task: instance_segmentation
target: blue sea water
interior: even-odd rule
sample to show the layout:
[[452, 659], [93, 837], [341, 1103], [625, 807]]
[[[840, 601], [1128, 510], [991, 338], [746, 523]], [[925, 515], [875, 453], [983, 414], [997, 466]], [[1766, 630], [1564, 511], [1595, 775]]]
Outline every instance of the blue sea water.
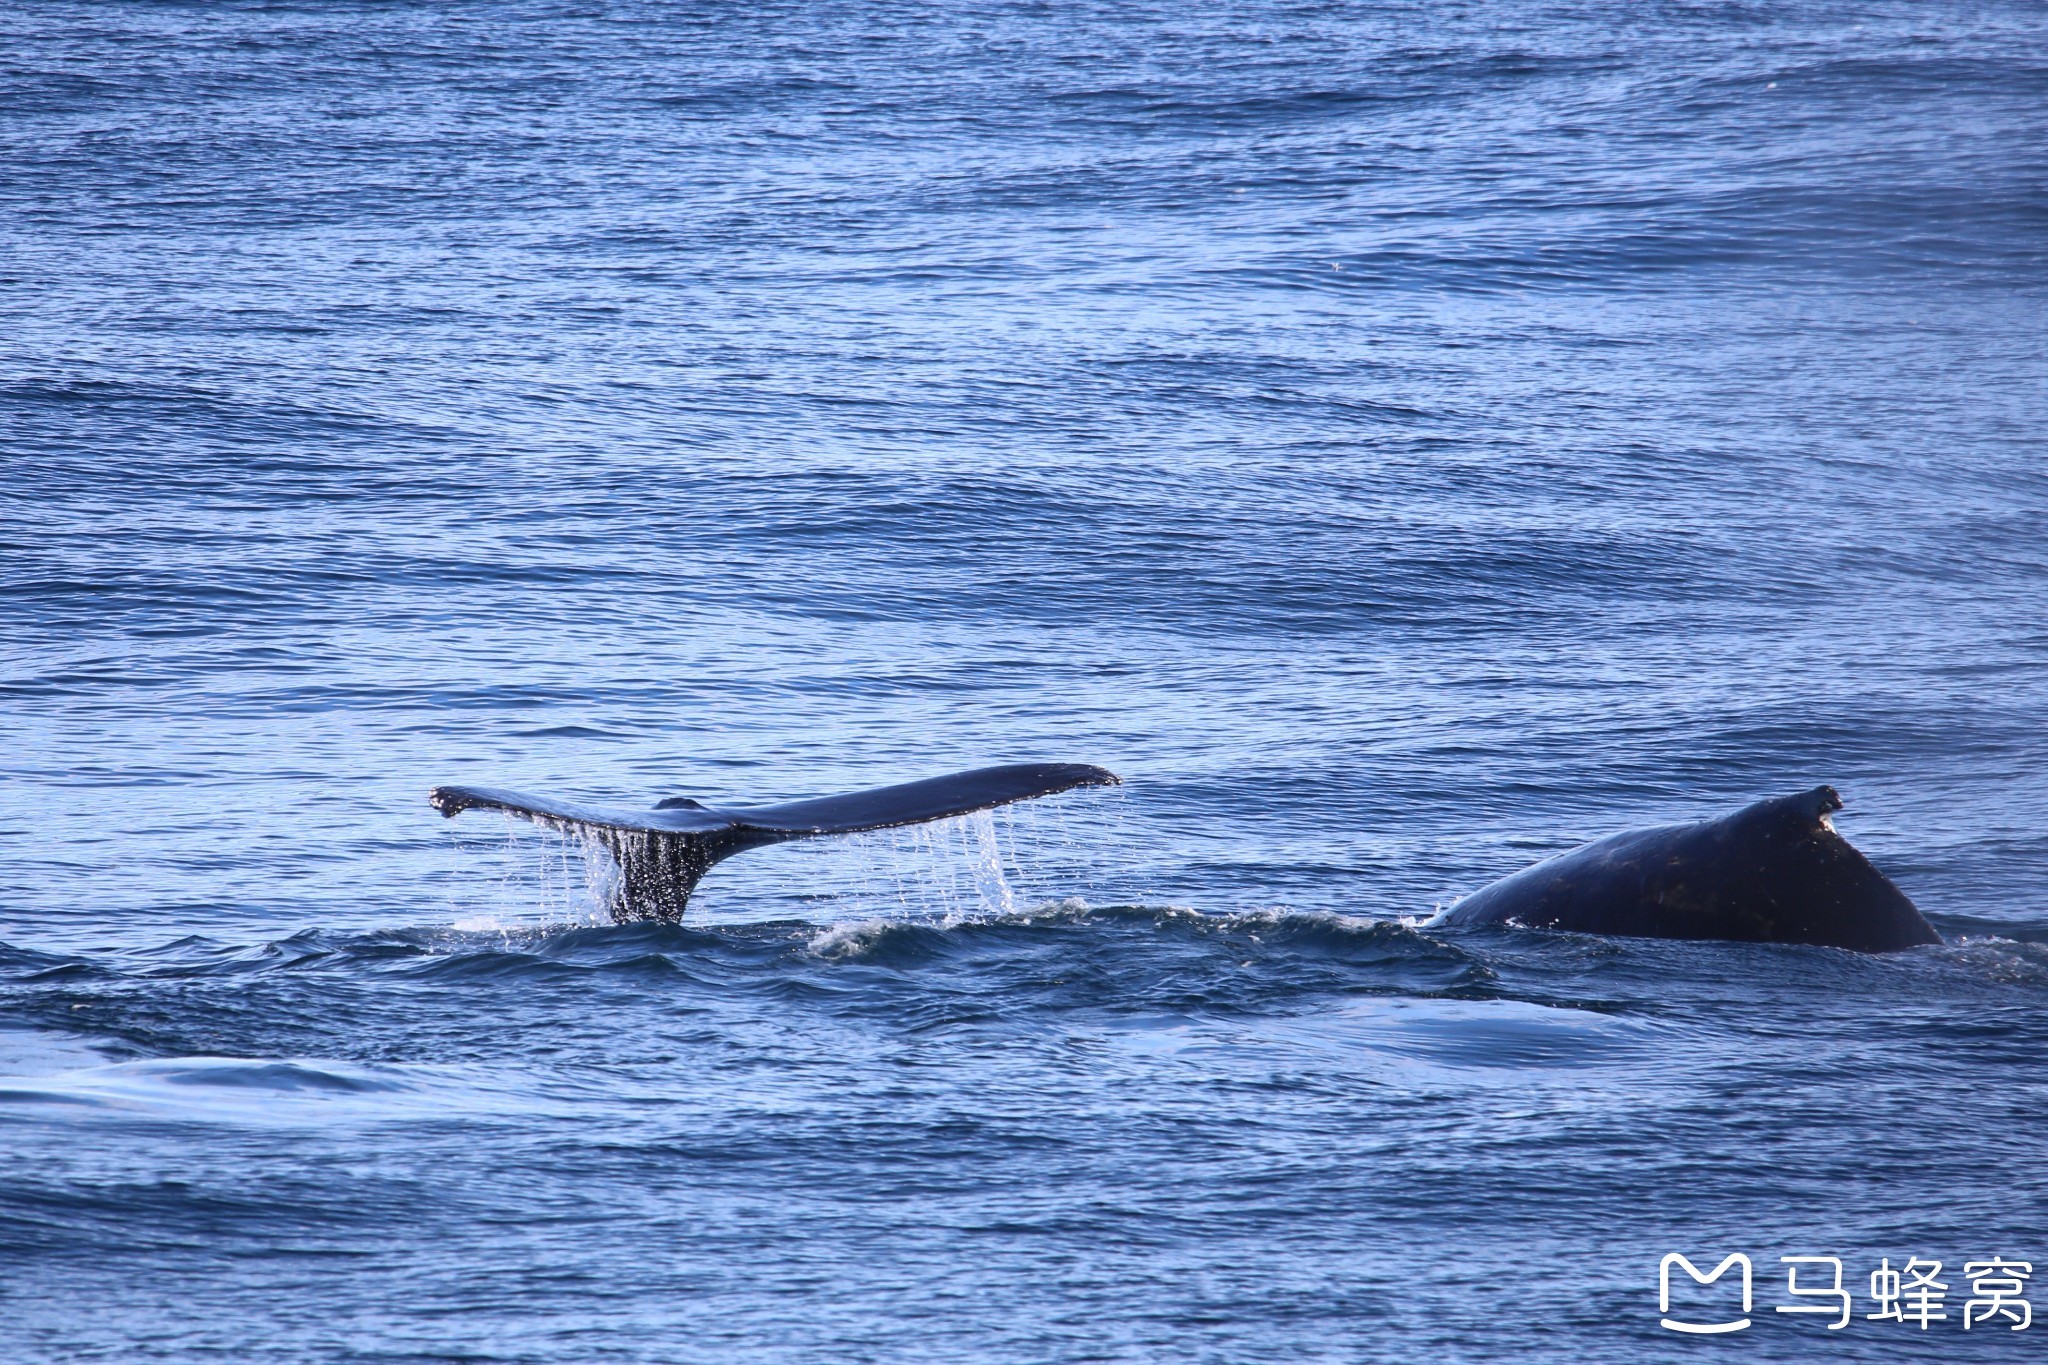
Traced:
[[[2028, 1260], [2048, 1302], [2048, 17], [2033, 3], [1043, 5], [507, 3], [26, 4], [0, 17], [0, 1360], [588, 1362], [2011, 1359], [2038, 1352], [2048, 1325], [1962, 1324], [1968, 1260]], [[1417, 928], [1458, 894], [1580, 839], [1825, 782], [1847, 796], [1839, 826], [1924, 908], [1949, 945], [1895, 955]], [[752, 853], [713, 872], [681, 927], [610, 924], [581, 851], [488, 815], [436, 818], [427, 787], [462, 780], [606, 801], [790, 799], [1029, 758], [1104, 763], [1127, 785], [912, 832]], [[1755, 1261], [1753, 1326], [1708, 1343], [1660, 1327], [1659, 1259]], [[1949, 1317], [1926, 1329], [1867, 1318], [1871, 1270], [1939, 1258]], [[1788, 1255], [1841, 1257], [1856, 1320], [1780, 1314]], [[1726, 1315], [1726, 1282], [1675, 1304], [1696, 1320]]]

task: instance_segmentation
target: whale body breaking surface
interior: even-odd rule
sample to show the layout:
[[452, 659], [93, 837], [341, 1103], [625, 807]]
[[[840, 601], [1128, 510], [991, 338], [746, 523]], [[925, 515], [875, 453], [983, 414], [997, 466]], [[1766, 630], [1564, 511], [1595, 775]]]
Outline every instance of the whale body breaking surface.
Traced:
[[[1605, 935], [1829, 946], [1876, 954], [1943, 942], [1911, 900], [1834, 829], [1829, 817], [1843, 805], [1834, 787], [1822, 786], [1801, 793], [1759, 801], [1727, 815], [1688, 824], [1619, 833], [1570, 850], [1489, 884], [1428, 922], [1423, 928], [1521, 927]], [[995, 766], [843, 795], [757, 807], [713, 807], [688, 798], [669, 798], [646, 810], [595, 806], [491, 788], [436, 786], [429, 802], [446, 817], [474, 808], [500, 810], [557, 830], [583, 832], [612, 854], [622, 872], [611, 910], [614, 920], [680, 921], [697, 882], [720, 860], [750, 848], [802, 839], [891, 828], [939, 820], [1082, 787], [1117, 785], [1122, 780], [1108, 770], [1084, 764], [1032, 763]]]
[[1943, 941], [1910, 899], [1834, 829], [1829, 817], [1843, 806], [1839, 794], [1828, 785], [1805, 792], [1759, 801], [1727, 815], [1690, 824], [1621, 833], [1578, 847], [1492, 883], [1457, 902], [1425, 927], [1515, 926], [1608, 935], [1830, 946], [1864, 952], [1889, 952]]

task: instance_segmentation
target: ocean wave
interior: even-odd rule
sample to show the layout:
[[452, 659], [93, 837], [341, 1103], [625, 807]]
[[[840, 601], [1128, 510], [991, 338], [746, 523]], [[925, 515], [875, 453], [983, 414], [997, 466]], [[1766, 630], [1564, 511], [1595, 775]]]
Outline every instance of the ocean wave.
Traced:
[[60, 1119], [69, 1110], [175, 1121], [261, 1125], [332, 1122], [340, 1116], [369, 1120], [446, 1116], [477, 1108], [469, 1087], [425, 1078], [414, 1069], [301, 1059], [179, 1056], [107, 1063], [38, 1075], [0, 1075], [0, 1119], [33, 1118], [46, 1109]]

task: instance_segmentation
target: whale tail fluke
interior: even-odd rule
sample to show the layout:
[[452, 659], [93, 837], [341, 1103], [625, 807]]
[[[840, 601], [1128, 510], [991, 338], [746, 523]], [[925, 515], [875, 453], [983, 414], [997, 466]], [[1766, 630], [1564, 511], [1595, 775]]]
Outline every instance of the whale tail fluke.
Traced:
[[1102, 768], [1079, 764], [1037, 763], [995, 766], [854, 793], [760, 807], [712, 807], [688, 798], [669, 798], [644, 811], [548, 799], [500, 789], [440, 785], [430, 792], [429, 802], [447, 818], [471, 808], [501, 810], [552, 829], [586, 834], [607, 849], [617, 861], [622, 875], [612, 911], [615, 920], [679, 921], [697, 882], [714, 864], [744, 849], [799, 839], [871, 831], [939, 820], [1081, 787], [1120, 784], [1120, 778]]

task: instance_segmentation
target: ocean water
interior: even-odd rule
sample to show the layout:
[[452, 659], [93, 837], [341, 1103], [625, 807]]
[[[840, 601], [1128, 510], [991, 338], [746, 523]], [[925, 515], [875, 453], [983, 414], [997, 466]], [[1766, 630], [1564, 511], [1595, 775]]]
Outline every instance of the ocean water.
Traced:
[[[1169, 1361], [2013, 1359], [2037, 1353], [2048, 1324], [1962, 1323], [1973, 1260], [2048, 1261], [2048, 18], [2037, 4], [850, 5], [570, 3], [26, 4], [0, 12], [0, 1351], [11, 1361]], [[1418, 928], [1435, 908], [1552, 850], [1828, 781], [1848, 799], [1839, 826], [1922, 906], [1949, 944], [1896, 955]], [[466, 781], [607, 801], [791, 799], [1033, 758], [1106, 764], [1126, 785], [915, 831], [746, 854], [708, 877], [682, 926], [611, 925], [581, 850], [486, 814], [438, 819], [426, 789]], [[1660, 1327], [1660, 1258], [1754, 1261], [1753, 1325], [1714, 1344]], [[1872, 1270], [1938, 1258], [1948, 1317], [1925, 1327], [1868, 1319]], [[1777, 1313], [1797, 1255], [1840, 1258], [1855, 1320]], [[1728, 1281], [1675, 1294], [1679, 1317], [1728, 1317]]]

